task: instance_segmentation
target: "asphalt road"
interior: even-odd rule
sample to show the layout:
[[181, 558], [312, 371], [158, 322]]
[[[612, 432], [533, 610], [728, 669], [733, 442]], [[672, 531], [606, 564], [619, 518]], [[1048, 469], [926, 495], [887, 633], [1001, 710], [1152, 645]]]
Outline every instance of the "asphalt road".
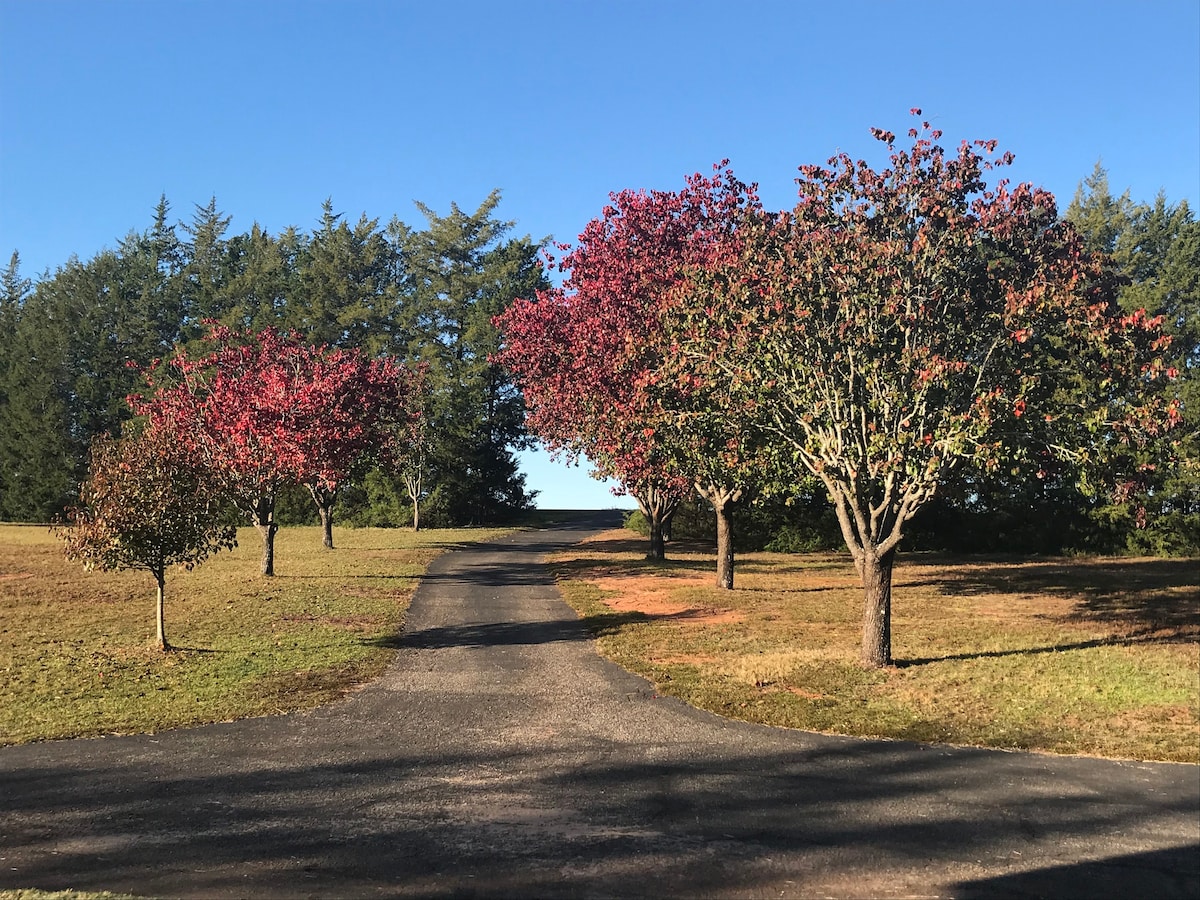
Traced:
[[341, 702], [304, 714], [255, 719], [151, 735], [46, 743], [0, 749], [0, 888], [109, 890], [161, 897], [578, 896], [679, 896], [1200, 897], [1200, 768], [845, 739], [730, 722], [654, 695], [647, 683], [602, 660], [539, 562], [542, 553], [578, 540], [604, 522], [582, 520], [573, 527], [523, 534], [439, 558], [416, 594], [398, 658], [382, 679]]

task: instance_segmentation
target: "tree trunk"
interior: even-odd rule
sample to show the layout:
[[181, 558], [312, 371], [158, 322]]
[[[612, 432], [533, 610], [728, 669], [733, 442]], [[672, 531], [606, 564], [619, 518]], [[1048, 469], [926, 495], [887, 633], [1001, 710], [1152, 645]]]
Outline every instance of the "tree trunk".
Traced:
[[650, 545], [646, 558], [650, 561], [665, 561], [665, 537], [669, 531], [671, 521], [679, 505], [681, 497], [671, 491], [648, 487], [642, 494], [632, 494], [648, 524]]
[[880, 554], [872, 547], [866, 547], [861, 558], [860, 575], [864, 590], [864, 618], [860, 659], [862, 666], [870, 668], [880, 668], [891, 665], [891, 597], [892, 577], [895, 554], [894, 548]]
[[323, 536], [323, 544], [325, 548], [330, 550], [334, 549], [332, 534], [332, 510], [336, 500], [337, 492], [318, 485], [308, 484], [307, 487], [317, 507], [322, 528]]
[[734, 586], [733, 508], [735, 504], [730, 500], [726, 500], [714, 505], [716, 516], [716, 538], [717, 572], [716, 583], [718, 588], [731, 590]]
[[733, 513], [745, 496], [744, 489], [697, 484], [696, 488], [701, 497], [711, 504], [716, 515], [717, 567], [716, 586], [722, 589], [732, 589], [734, 585], [734, 572], [735, 556], [733, 542], [734, 533], [733, 520]]
[[322, 506], [318, 508], [319, 510], [319, 515], [322, 528], [323, 538], [323, 545], [325, 549], [331, 550], [335, 549], [332, 536], [332, 508], [329, 506]]
[[156, 582], [156, 610], [157, 644], [160, 650], [165, 652], [172, 649], [166, 637], [165, 630], [164, 602], [165, 596], [165, 571], [160, 569], [153, 572]]
[[263, 576], [271, 577], [275, 576], [274, 565], [274, 542], [278, 527], [274, 519], [274, 508], [275, 500], [274, 496], [259, 498], [254, 508], [253, 524], [263, 540], [263, 552], [261, 570]]
[[664, 543], [673, 540], [673, 523], [677, 511], [677, 507], [672, 507], [669, 512], [665, 513], [662, 518], [661, 525], [661, 532]]
[[652, 510], [646, 514], [649, 527], [649, 548], [646, 559], [653, 561], [662, 561], [666, 560], [665, 551], [664, 518], [658, 511]]
[[406, 475], [404, 479], [412, 504], [412, 508], [413, 522], [412, 529], [415, 533], [420, 530], [420, 522], [419, 501], [421, 484], [419, 479]]

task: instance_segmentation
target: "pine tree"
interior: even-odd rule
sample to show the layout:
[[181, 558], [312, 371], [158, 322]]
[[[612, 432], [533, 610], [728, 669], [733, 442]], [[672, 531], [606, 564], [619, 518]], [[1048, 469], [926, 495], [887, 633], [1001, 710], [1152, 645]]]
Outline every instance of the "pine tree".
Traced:
[[284, 319], [285, 324], [297, 330], [313, 343], [345, 348], [359, 348], [373, 355], [387, 347], [390, 315], [395, 302], [396, 286], [393, 279], [392, 250], [378, 226], [378, 221], [362, 215], [353, 227], [345, 222], [341, 214], [333, 212], [332, 201], [327, 199], [323, 205], [320, 227], [313, 233], [300, 257], [299, 274], [299, 292], [291, 298]]
[[531, 505], [513, 452], [531, 444], [524, 427], [524, 405], [508, 374], [488, 360], [499, 344], [492, 318], [519, 296], [530, 296], [547, 284], [537, 259], [541, 244], [527, 237], [507, 238], [514, 223], [495, 218], [501, 192], [494, 190], [472, 214], [453, 204], [445, 217], [420, 202], [416, 204], [429, 226], [417, 232], [393, 221], [388, 233], [401, 241], [399, 247], [410, 279], [397, 315], [396, 336], [407, 341], [406, 356], [427, 366], [434, 408], [429, 463], [434, 489], [426, 505], [427, 519], [457, 523], [499, 521]]

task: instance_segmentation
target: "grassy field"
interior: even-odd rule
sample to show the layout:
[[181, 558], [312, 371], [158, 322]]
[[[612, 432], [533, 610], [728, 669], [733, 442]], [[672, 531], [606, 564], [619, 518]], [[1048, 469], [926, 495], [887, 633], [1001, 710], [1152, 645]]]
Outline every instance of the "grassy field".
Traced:
[[602, 653], [652, 681], [659, 691], [729, 717], [824, 732], [1128, 758], [1198, 762], [1200, 755], [1200, 568], [1195, 559], [1085, 559], [999, 560], [908, 555], [896, 567], [893, 599], [893, 668], [868, 672], [856, 665], [861, 629], [861, 591], [849, 556], [749, 554], [739, 559], [736, 591], [716, 590], [711, 549], [672, 546], [666, 566], [644, 562], [645, 540], [624, 530], [609, 532], [554, 557], [553, 564], [567, 599], [598, 634]]
[[146, 572], [92, 573], [64, 560], [60, 543], [42, 526], [0, 526], [0, 744], [110, 733], [140, 732], [294, 710], [320, 704], [379, 674], [388, 662], [412, 592], [431, 560], [447, 548], [501, 534], [502, 530], [409, 531], [376, 529], [336, 529], [334, 552], [323, 550], [319, 528], [284, 528], [277, 537], [275, 579], [258, 575], [261, 542], [252, 529], [242, 531], [237, 550], [216, 556], [190, 573], [174, 569], [167, 577], [166, 622], [168, 639], [180, 649], [165, 655], [154, 648], [154, 582]]

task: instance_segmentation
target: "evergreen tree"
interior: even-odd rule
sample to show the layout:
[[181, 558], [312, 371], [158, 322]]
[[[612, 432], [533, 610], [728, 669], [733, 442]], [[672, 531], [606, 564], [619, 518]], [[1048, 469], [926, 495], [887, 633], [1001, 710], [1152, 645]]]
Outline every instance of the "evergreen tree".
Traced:
[[313, 343], [345, 348], [359, 348], [373, 355], [387, 347], [391, 313], [395, 303], [396, 285], [393, 277], [392, 250], [378, 226], [378, 221], [362, 215], [356, 225], [350, 226], [333, 210], [331, 199], [324, 202], [320, 227], [313, 233], [300, 258], [298, 295], [292, 297], [285, 316], [285, 324], [297, 330]]
[[547, 283], [537, 259], [540, 246], [528, 237], [507, 238], [514, 223], [495, 218], [501, 192], [494, 190], [472, 214], [452, 203], [449, 215], [441, 216], [424, 204], [416, 203], [429, 226], [418, 232], [393, 221], [388, 232], [399, 241], [409, 277], [404, 302], [397, 309], [396, 337], [407, 340], [407, 357], [427, 365], [434, 410], [429, 461], [433, 490], [425, 506], [426, 520], [459, 523], [501, 520], [529, 506], [533, 497], [527, 493], [513, 452], [531, 445], [524, 427], [523, 401], [506, 372], [488, 360], [498, 347], [498, 336], [491, 320], [519, 296], [531, 296]]
[[86, 473], [88, 448], [95, 435], [117, 435], [130, 414], [124, 398], [139, 382], [133, 367], [168, 353], [178, 334], [181, 312], [178, 278], [183, 256], [172, 226], [167, 223], [169, 208], [164, 198], [156, 207], [153, 225], [145, 232], [126, 235], [116, 251], [106, 250], [85, 263], [73, 258], [50, 277], [43, 279], [20, 305], [20, 313], [13, 324], [0, 373], [0, 392], [4, 399], [0, 429], [0, 466], [3, 493], [0, 508], [5, 518], [44, 521], [54, 519], [73, 500]]
[[258, 332], [265, 328], [284, 327], [292, 299], [300, 293], [299, 261], [304, 251], [307, 239], [294, 227], [287, 228], [277, 237], [271, 235], [255, 222], [250, 232], [231, 238], [228, 243], [229, 267], [224, 291], [225, 301], [220, 321], [234, 330]]
[[1110, 543], [1138, 552], [1200, 554], [1200, 227], [1186, 201], [1172, 206], [1161, 191], [1152, 204], [1131, 202], [1127, 191], [1116, 199], [1110, 193], [1106, 171], [1098, 162], [1092, 176], [1081, 184], [1065, 216], [1092, 245], [1110, 255], [1112, 271], [1123, 282], [1118, 301], [1128, 313], [1144, 308], [1151, 316], [1163, 316], [1163, 328], [1173, 339], [1166, 353], [1179, 377], [1165, 388], [1181, 399], [1183, 425], [1172, 435], [1173, 445], [1167, 459], [1149, 458], [1144, 462], [1146, 476], [1140, 491], [1130, 503], [1101, 506], [1093, 516], [1108, 533]]
[[233, 273], [230, 244], [224, 237], [232, 218], [219, 213], [214, 196], [206, 206], [196, 206], [191, 223], [181, 226], [189, 239], [181, 244], [187, 258], [182, 273], [183, 306], [182, 322], [184, 332], [190, 339], [198, 336], [205, 331], [200, 324], [205, 319], [223, 319], [233, 302], [229, 289]]

